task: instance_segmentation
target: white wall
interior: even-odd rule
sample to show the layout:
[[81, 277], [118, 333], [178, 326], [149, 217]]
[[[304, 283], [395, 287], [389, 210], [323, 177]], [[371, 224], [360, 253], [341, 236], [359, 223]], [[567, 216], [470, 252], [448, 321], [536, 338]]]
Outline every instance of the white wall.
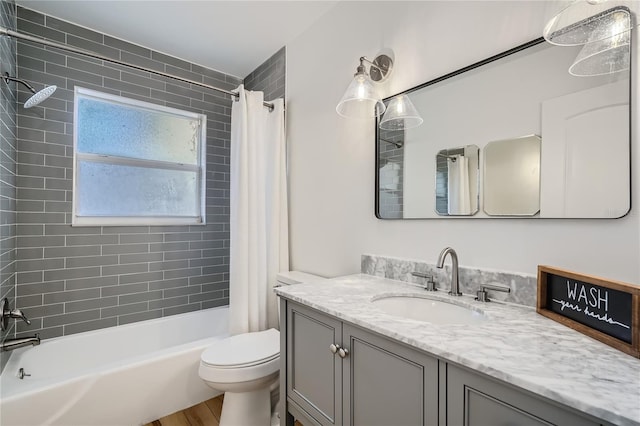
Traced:
[[[343, 1], [318, 20], [312, 27], [287, 46], [287, 91], [290, 197], [291, 268], [329, 276], [358, 272], [362, 252], [434, 261], [442, 248], [449, 245], [457, 250], [462, 265], [536, 274], [537, 264], [551, 265], [634, 283], [640, 283], [640, 218], [637, 207], [626, 217], [618, 220], [446, 219], [387, 221], [377, 219], [374, 214], [374, 122], [340, 118], [335, 112], [335, 107], [357, 66], [359, 55], [373, 56], [385, 47], [395, 51], [395, 68], [391, 79], [382, 86], [383, 98], [533, 39], [539, 37], [549, 11], [546, 3], [517, 1], [507, 2], [451, 1], [435, 2], [351, 2]], [[633, 107], [633, 200], [640, 200], [640, 183], [636, 169], [640, 166], [640, 157], [635, 129], [640, 114]], [[637, 70], [634, 74], [633, 88], [637, 86]]]

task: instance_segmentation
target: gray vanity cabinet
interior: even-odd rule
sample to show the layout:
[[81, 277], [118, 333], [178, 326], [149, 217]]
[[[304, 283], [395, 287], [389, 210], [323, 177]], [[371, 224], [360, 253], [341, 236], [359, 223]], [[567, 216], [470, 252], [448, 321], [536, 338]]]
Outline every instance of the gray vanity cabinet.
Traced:
[[447, 424], [465, 426], [511, 426], [515, 425], [542, 426], [556, 425], [561, 426], [595, 426], [603, 423], [594, 419], [555, 405], [509, 385], [495, 381], [491, 379], [468, 370], [447, 363]]
[[310, 309], [289, 302], [286, 312], [286, 347], [286, 379], [287, 401], [291, 401], [322, 425], [342, 425], [342, 359], [330, 351], [330, 345], [341, 342], [342, 325], [340, 321], [329, 316], [321, 315]]
[[397, 426], [438, 425], [438, 360], [422, 352], [417, 351], [351, 325], [343, 324], [343, 345], [350, 351], [343, 361], [343, 408], [345, 425], [376, 426]]
[[304, 425], [316, 423], [322, 425], [401, 426], [438, 425], [438, 363], [437, 359], [415, 350], [302, 306], [288, 302], [287, 315], [287, 372], [286, 376], [287, 404], [290, 411], [303, 410], [296, 413]]
[[423, 425], [478, 426], [582, 426], [611, 425], [598, 419], [472, 370], [439, 360], [429, 354], [376, 334], [299, 304], [281, 299], [282, 314], [286, 313], [286, 333], [281, 334], [282, 371], [287, 373], [281, 375], [281, 401], [286, 401], [282, 426], [293, 426], [295, 417], [305, 426], [417, 426]]

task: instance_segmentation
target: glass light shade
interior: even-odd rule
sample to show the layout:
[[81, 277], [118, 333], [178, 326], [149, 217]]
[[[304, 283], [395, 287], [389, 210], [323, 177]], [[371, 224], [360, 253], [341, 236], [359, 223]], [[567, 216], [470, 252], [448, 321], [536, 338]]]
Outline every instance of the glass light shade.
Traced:
[[575, 76], [592, 76], [610, 74], [626, 70], [630, 68], [630, 30], [607, 39], [587, 44], [582, 49], [579, 53], [576, 59], [569, 69], [569, 73]]
[[354, 77], [336, 108], [337, 113], [342, 116], [352, 118], [374, 118], [383, 114], [386, 108], [367, 74], [363, 72], [359, 72]]
[[416, 127], [422, 124], [423, 120], [408, 96], [404, 95], [400, 95], [395, 97], [391, 100], [383, 117], [380, 122], [379, 127], [384, 130], [401, 130]]
[[586, 44], [606, 39], [628, 31], [633, 27], [629, 18], [629, 10], [625, 1], [615, 0], [575, 0], [553, 17], [544, 28], [543, 35], [546, 40], [552, 44], [569, 46]]

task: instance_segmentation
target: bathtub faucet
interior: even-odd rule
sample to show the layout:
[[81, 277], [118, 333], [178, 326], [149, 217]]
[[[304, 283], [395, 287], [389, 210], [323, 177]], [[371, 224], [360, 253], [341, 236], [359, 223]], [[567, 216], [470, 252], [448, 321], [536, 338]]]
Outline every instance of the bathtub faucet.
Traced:
[[0, 351], [4, 352], [5, 351], [10, 351], [22, 347], [31, 345], [35, 346], [40, 344], [39, 334], [35, 334], [35, 336], [31, 337], [11, 339], [7, 339], [0, 344]]
[[25, 315], [20, 309], [15, 309], [11, 310], [8, 299], [4, 298], [0, 300], [0, 312], [1, 316], [0, 321], [0, 328], [3, 332], [8, 329], [8, 322], [9, 318], [20, 319], [24, 321], [28, 325], [32, 324]]

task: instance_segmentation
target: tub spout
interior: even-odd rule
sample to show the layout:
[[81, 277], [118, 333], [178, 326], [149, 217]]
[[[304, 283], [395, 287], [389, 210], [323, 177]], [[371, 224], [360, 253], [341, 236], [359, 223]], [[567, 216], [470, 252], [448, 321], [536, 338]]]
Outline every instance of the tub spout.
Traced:
[[10, 351], [22, 347], [31, 345], [35, 346], [40, 344], [39, 334], [34, 335], [36, 336], [31, 337], [12, 339], [6, 339], [4, 342], [0, 343], [0, 351], [4, 352], [5, 351]]

